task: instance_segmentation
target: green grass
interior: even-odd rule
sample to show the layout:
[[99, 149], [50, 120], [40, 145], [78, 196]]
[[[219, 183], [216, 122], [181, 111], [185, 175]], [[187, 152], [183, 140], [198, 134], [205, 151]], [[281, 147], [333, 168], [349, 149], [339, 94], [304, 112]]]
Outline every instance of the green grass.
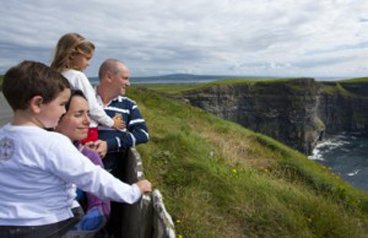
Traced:
[[321, 84], [321, 91], [327, 94], [331, 95], [335, 94], [339, 94], [339, 87], [338, 89], [337, 84]]
[[189, 84], [145, 84], [135, 85], [135, 87], [140, 88], [149, 88], [149, 89], [161, 92], [168, 94], [174, 94], [183, 93], [187, 91], [198, 90], [214, 86], [244, 84], [252, 85], [257, 84], [261, 84], [267, 86], [274, 84], [282, 84], [290, 82], [298, 78], [226, 78], [228, 79], [219, 80], [207, 83]]
[[199, 85], [197, 84], [189, 84], [191, 83], [186, 84], [182, 84], [178, 83], [180, 84], [141, 84], [133, 85], [137, 88], [148, 88], [152, 90], [163, 92], [170, 94], [175, 94], [184, 91], [193, 89], [197, 87]]
[[359, 98], [364, 98], [368, 96], [366, 95], [362, 95], [356, 94], [347, 90], [344, 86], [351, 84], [363, 83], [365, 81], [343, 81], [345, 82], [340, 81], [335, 83], [328, 82], [330, 83], [324, 83], [320, 84], [321, 86], [321, 91], [327, 94], [332, 95], [339, 95], [345, 97], [350, 97], [354, 98], [358, 97]]
[[140, 109], [148, 124], [151, 138], [148, 144], [141, 145], [137, 148], [143, 158], [146, 177], [164, 194], [164, 201], [169, 212], [173, 216], [176, 227], [176, 232], [184, 237], [334, 237], [368, 237], [368, 195], [352, 187], [330, 172], [329, 169], [309, 160], [305, 156], [274, 140], [246, 129], [236, 124], [222, 120], [199, 109], [163, 96], [161, 92], [131, 88], [129, 95], [137, 101]]
[[367, 83], [368, 81], [368, 77], [359, 77], [361, 78], [357, 78], [347, 79], [339, 81], [339, 82], [348, 83]]
[[352, 96], [352, 94], [344, 88], [343, 88], [339, 82], [334, 83], [330, 83], [330, 82], [326, 84], [321, 84], [321, 91], [327, 94], [331, 95], [335, 94], [336, 95], [348, 96]]

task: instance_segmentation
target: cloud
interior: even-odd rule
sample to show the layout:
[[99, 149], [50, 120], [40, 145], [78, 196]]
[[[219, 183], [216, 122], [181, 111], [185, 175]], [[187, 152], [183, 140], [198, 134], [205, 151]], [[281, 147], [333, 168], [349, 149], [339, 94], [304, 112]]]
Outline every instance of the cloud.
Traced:
[[86, 73], [91, 76], [96, 75], [100, 63], [106, 58], [118, 58], [126, 62], [134, 75], [140, 76], [190, 72], [198, 74], [294, 76], [346, 75], [365, 76], [368, 71], [364, 64], [367, 46], [368, 29], [368, 3], [350, 0], [323, 0], [319, 1], [299, 0], [280, 0], [276, 1], [264, 0], [255, 1], [245, 0], [189, 0], [180, 2], [165, 0], [120, 1], [116, 0], [96, 1], [77, 0], [55, 1], [40, 0], [28, 1], [13, 0], [3, 2], [0, 11], [2, 18], [0, 25], [0, 74], [9, 67], [25, 58], [50, 63], [55, 45], [60, 36], [68, 32], [78, 32], [94, 42], [97, 46], [95, 54]]

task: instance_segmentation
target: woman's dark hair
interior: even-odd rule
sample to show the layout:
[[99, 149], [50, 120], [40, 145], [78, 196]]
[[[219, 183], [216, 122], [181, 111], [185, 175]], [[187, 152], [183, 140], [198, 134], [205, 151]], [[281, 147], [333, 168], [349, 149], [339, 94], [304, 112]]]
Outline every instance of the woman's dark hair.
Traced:
[[78, 96], [84, 98], [87, 102], [87, 99], [83, 92], [81, 90], [77, 89], [72, 89], [71, 91], [71, 95], [69, 99], [65, 105], [66, 112], [67, 110], [68, 112], [72, 99], [74, 98], [72, 97]]

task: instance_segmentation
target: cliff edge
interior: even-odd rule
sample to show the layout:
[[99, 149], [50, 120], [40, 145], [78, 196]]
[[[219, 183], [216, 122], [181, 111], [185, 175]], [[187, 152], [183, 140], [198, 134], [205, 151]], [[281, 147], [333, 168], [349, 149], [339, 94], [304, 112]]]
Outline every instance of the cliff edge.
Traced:
[[224, 119], [238, 123], [250, 129], [276, 139], [306, 154], [310, 154], [318, 141], [326, 133], [335, 133], [343, 131], [368, 132], [368, 82], [317, 82], [312, 78], [298, 78], [294, 79], [249, 81], [246, 80], [226, 83], [226, 80], [220, 83], [216, 83], [183, 92], [182, 96], [192, 104], [199, 107]]

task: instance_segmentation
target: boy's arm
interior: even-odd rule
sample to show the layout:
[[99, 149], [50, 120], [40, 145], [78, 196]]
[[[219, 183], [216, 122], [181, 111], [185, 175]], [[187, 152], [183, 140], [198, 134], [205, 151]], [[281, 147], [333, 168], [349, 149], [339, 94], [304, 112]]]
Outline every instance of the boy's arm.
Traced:
[[49, 153], [45, 162], [45, 169], [66, 181], [67, 182], [75, 184], [79, 188], [87, 192], [90, 192], [103, 199], [108, 199], [120, 202], [125, 202], [131, 204], [139, 200], [142, 194], [140, 187], [136, 184], [130, 185], [122, 182], [102, 168], [93, 164], [90, 160], [79, 152], [66, 136], [65, 139], [60, 137], [59, 143], [52, 148], [50, 148], [53, 153]]

